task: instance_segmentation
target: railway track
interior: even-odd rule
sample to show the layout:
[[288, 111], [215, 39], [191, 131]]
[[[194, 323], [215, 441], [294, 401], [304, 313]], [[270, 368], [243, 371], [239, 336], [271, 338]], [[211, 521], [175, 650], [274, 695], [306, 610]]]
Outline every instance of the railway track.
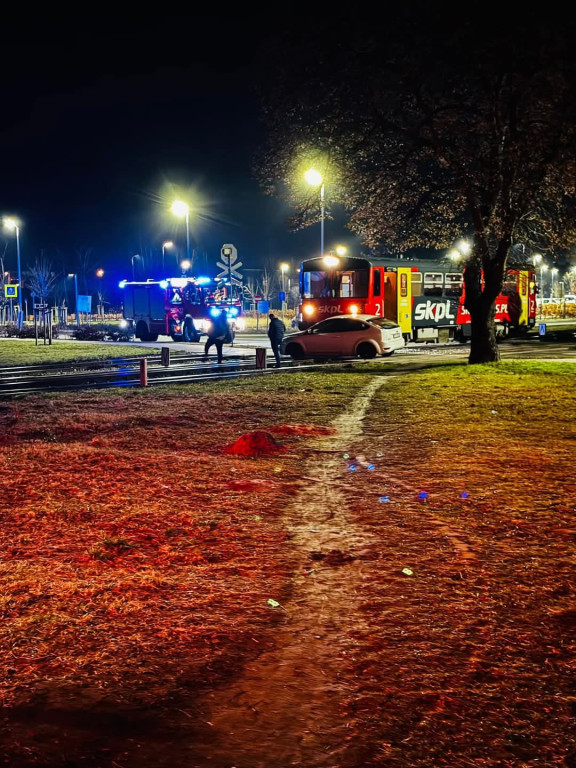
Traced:
[[[68, 363], [51, 363], [22, 366], [0, 366], [0, 399], [10, 399], [30, 394], [87, 389], [102, 389], [116, 387], [142, 387], [141, 358], [116, 358], [99, 361], [84, 361]], [[147, 386], [177, 384], [279, 373], [275, 367], [257, 368], [253, 358], [227, 356], [221, 365], [212, 360], [199, 360], [197, 355], [180, 355], [172, 358], [169, 366], [165, 366], [160, 355], [146, 356], [147, 366]], [[320, 364], [311, 362], [293, 363], [287, 361], [281, 371], [298, 368], [315, 369], [325, 367], [330, 363]]]

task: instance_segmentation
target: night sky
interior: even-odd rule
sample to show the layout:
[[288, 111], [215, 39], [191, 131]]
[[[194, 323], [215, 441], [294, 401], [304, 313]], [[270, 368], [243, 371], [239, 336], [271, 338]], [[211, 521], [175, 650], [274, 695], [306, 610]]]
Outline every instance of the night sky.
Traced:
[[[2, 81], [0, 215], [16, 215], [21, 221], [22, 262], [32, 262], [43, 248], [47, 257], [74, 261], [75, 248], [91, 248], [100, 266], [129, 274], [132, 254], [160, 247], [163, 240], [176, 239], [184, 255], [186, 227], [168, 211], [172, 201], [179, 197], [197, 202], [199, 215], [191, 215], [191, 245], [213, 265], [223, 243], [234, 243], [245, 267], [309, 257], [319, 249], [319, 225], [291, 234], [284, 223], [289, 213], [280, 201], [264, 196], [252, 174], [253, 158], [266, 137], [259, 121], [259, 104], [251, 84], [258, 78], [252, 67], [260, 44], [271, 33], [273, 20], [241, 24], [212, 16], [152, 16], [123, 20], [104, 13], [77, 19], [65, 18], [4, 24], [0, 54]], [[346, 241], [358, 250], [358, 242], [340, 225], [326, 222], [326, 243]], [[9, 239], [8, 264], [13, 246]]]

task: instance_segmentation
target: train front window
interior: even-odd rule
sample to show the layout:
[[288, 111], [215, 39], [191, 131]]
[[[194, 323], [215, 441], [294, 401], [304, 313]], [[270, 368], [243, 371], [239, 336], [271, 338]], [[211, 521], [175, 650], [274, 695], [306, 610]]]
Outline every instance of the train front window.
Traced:
[[323, 298], [331, 297], [331, 273], [324, 271], [312, 271], [303, 273], [303, 295], [304, 299]]

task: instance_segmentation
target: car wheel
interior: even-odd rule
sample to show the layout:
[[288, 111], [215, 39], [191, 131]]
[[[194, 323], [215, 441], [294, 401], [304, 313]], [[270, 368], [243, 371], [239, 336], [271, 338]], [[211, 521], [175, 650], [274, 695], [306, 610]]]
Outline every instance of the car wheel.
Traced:
[[377, 353], [376, 349], [372, 344], [366, 343], [361, 343], [357, 349], [357, 353], [361, 358], [366, 359], [371, 359], [375, 357]]
[[298, 344], [292, 343], [287, 346], [285, 352], [289, 355], [294, 359], [304, 359], [305, 355], [303, 348]]

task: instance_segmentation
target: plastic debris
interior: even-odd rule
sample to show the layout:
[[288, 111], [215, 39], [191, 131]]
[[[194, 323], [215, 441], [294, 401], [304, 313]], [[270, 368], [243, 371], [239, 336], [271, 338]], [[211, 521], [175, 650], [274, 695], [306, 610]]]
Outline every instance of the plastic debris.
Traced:
[[403, 574], [408, 576], [412, 576], [413, 575], [413, 571], [409, 568], [403, 568], [402, 571]]
[[420, 491], [418, 495], [418, 497], [419, 499], [424, 501], [425, 500], [428, 498], [428, 493], [425, 491]]
[[368, 464], [367, 467], [368, 470], [371, 471], [375, 470], [375, 468], [376, 468], [374, 464]]
[[268, 606], [275, 608], [281, 607], [279, 603], [273, 599], [269, 598], [267, 601]]
[[275, 467], [274, 470], [274, 472], [278, 473], [282, 471], [282, 467]]
[[349, 453], [344, 453], [343, 456], [344, 459], [349, 459], [350, 457]]
[[469, 493], [465, 491], [461, 493], [460, 497], [464, 499], [468, 498], [469, 497]]
[[491, 414], [497, 414], [497, 411], [495, 410], [491, 410]]
[[379, 502], [384, 503], [391, 501], [389, 495], [384, 495], [380, 497], [379, 498]]
[[358, 468], [358, 466], [354, 464], [352, 464], [349, 466], [349, 470], [352, 471], [356, 471]]

